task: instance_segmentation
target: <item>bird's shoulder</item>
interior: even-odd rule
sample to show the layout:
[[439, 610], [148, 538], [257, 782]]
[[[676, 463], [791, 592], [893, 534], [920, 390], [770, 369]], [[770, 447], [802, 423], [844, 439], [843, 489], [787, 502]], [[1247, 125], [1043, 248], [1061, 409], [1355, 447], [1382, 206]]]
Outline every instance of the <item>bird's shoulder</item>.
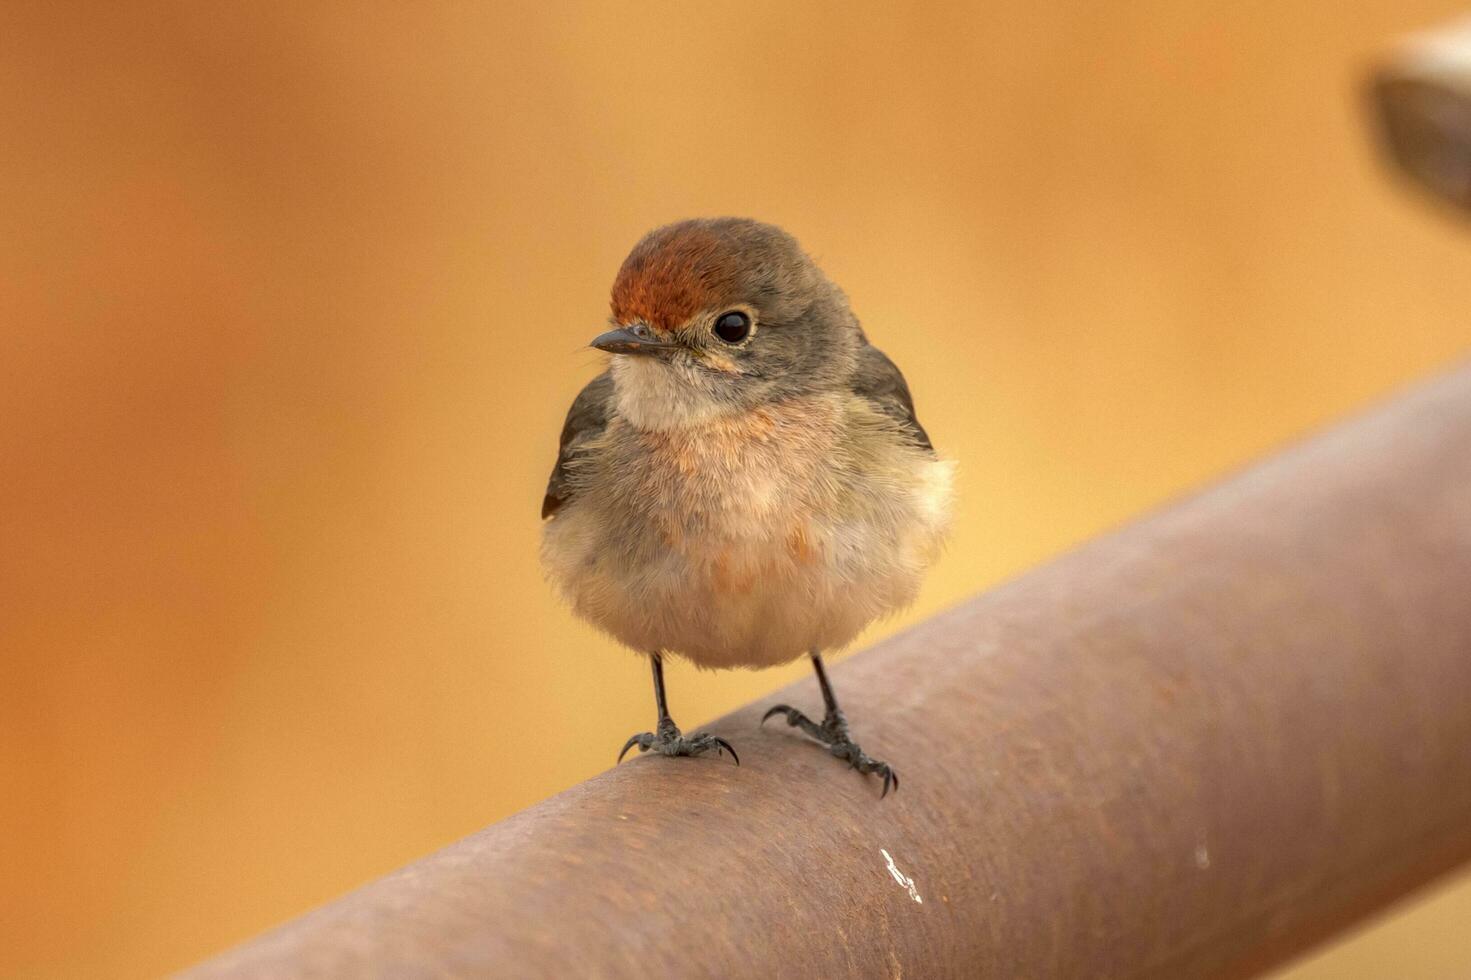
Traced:
[[606, 370], [589, 382], [576, 397], [569, 409], [560, 435], [558, 456], [548, 482], [541, 513], [543, 519], [550, 517], [573, 496], [573, 490], [568, 472], [569, 466], [583, 444], [602, 433], [607, 426], [612, 410], [613, 384], [610, 372]]
[[934, 452], [928, 433], [918, 421], [912, 396], [902, 371], [878, 348], [866, 342], [859, 352], [858, 363], [853, 380], [853, 392], [896, 422], [921, 448]]

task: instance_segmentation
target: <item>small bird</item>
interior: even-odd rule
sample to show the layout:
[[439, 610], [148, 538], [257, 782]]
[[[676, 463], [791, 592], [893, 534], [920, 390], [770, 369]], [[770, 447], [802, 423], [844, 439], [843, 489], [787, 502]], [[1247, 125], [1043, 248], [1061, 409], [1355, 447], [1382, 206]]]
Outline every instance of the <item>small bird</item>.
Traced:
[[631, 250], [612, 284], [610, 328], [590, 344], [613, 355], [609, 368], [583, 388], [568, 412], [544, 501], [542, 558], [548, 577], [575, 613], [651, 659], [657, 714], [656, 729], [630, 737], [618, 759], [633, 746], [671, 756], [734, 751], [726, 740], [708, 733], [683, 734], [669, 715], [662, 657], [679, 654], [702, 668], [766, 667], [810, 655], [826, 709], [820, 724], [790, 705], [776, 705], [762, 720], [779, 714], [858, 770], [881, 777], [884, 795], [899, 782], [893, 767], [865, 753], [852, 737], [825, 670], [821, 653], [844, 647], [870, 622], [911, 602], [946, 533], [951, 505], [953, 463], [939, 459], [917, 417], [905, 378], [884, 353], [869, 343], [846, 298], [791, 236], [776, 226], [738, 217], [686, 220], [651, 231]]

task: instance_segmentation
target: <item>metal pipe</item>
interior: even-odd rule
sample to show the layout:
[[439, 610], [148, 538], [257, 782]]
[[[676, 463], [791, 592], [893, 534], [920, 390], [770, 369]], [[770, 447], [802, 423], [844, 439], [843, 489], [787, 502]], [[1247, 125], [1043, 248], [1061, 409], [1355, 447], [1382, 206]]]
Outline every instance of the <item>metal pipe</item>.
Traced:
[[[639, 757], [190, 971], [190, 977], [514, 975], [560, 977], [1186, 977], [1246, 974], [1276, 963], [1471, 857], [1471, 368], [1441, 379], [856, 656], [833, 672], [854, 725], [903, 775], [903, 790], [880, 802], [877, 787], [783, 726], [756, 727], [766, 700], [707, 726], [738, 744], [743, 762]], [[817, 704], [810, 679], [771, 698]]]

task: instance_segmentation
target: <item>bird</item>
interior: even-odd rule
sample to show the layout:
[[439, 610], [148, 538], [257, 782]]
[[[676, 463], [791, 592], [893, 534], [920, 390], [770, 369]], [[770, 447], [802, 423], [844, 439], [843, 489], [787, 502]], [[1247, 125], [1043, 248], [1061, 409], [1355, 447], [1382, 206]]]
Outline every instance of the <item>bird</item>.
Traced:
[[693, 218], [655, 228], [636, 243], [613, 279], [608, 326], [590, 345], [611, 355], [608, 366], [579, 392], [567, 413], [542, 509], [541, 560], [546, 577], [575, 614], [651, 660], [657, 716], [654, 730], [630, 736], [617, 760], [633, 747], [667, 756], [695, 756], [711, 750], [740, 759], [728, 740], [709, 733], [684, 734], [670, 716], [664, 681], [664, 657], [678, 656], [706, 669], [768, 667], [810, 657], [825, 710], [820, 723], [788, 703], [771, 707], [761, 723], [778, 714], [853, 768], [882, 780], [881, 798], [899, 785], [896, 770], [859, 747], [836, 697], [822, 657], [849, 644], [865, 626], [910, 604], [946, 539], [953, 504], [954, 462], [940, 457], [918, 419], [909, 387], [897, 366], [868, 339], [847, 298], [792, 236], [774, 225], [747, 218]]

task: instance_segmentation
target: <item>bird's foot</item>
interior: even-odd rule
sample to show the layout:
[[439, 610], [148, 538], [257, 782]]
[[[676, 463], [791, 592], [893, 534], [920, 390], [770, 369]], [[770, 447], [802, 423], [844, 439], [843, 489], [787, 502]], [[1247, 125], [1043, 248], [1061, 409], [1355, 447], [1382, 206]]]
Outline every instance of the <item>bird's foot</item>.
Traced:
[[780, 704], [769, 709], [762, 718], [762, 724], [774, 715], [784, 714], [789, 725], [800, 729], [810, 736], [826, 745], [830, 754], [848, 762], [852, 768], [866, 774], [871, 773], [879, 775], [882, 780], [881, 798], [887, 795], [891, 788], [897, 791], [899, 784], [898, 775], [888, 763], [869, 757], [850, 737], [846, 720], [841, 710], [829, 712], [820, 724], [813, 721], [801, 711], [785, 704]]
[[685, 737], [671, 720], [664, 720], [658, 727], [658, 731], [636, 734], [628, 739], [618, 757], [620, 762], [631, 748], [638, 746], [640, 753], [652, 750], [666, 756], [697, 756], [713, 748], [719, 755], [728, 752], [738, 766], [739, 758], [729, 742], [720, 737], [705, 733], [696, 733]]

